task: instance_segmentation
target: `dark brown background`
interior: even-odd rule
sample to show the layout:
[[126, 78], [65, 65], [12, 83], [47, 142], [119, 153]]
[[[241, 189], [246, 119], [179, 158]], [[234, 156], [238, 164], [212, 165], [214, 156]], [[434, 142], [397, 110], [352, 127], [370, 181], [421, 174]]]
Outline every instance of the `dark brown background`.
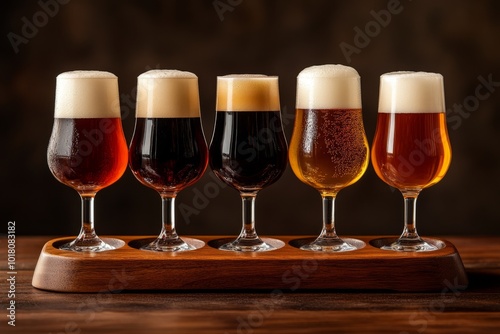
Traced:
[[[43, 22], [42, 6], [36, 1], [2, 1], [0, 12], [2, 25], [0, 98], [2, 147], [0, 221], [16, 220], [18, 234], [76, 234], [79, 229], [80, 202], [77, 193], [54, 179], [46, 165], [46, 149], [52, 126], [56, 74], [65, 71], [79, 69], [94, 69], [111, 71], [119, 77], [124, 130], [129, 143], [133, 132], [136, 77], [150, 68], [165, 68], [192, 71], [199, 76], [202, 115], [207, 143], [211, 138], [214, 116], [216, 76], [232, 73], [260, 73], [279, 76], [282, 108], [288, 141], [291, 135], [295, 98], [295, 76], [305, 67], [316, 64], [339, 63], [353, 66], [361, 74], [365, 128], [370, 142], [374, 133], [377, 109], [379, 77], [382, 73], [397, 70], [420, 70], [440, 72], [444, 77], [447, 108], [469, 102], [472, 111], [464, 116], [451, 111], [448, 116], [453, 155], [452, 167], [441, 182], [423, 192], [419, 200], [420, 234], [499, 234], [499, 165], [500, 87], [479, 101], [473, 99], [481, 76], [500, 83], [500, 1], [400, 1], [401, 12], [391, 16], [391, 21], [379, 31], [374, 30], [369, 42], [348, 62], [339, 45], [344, 42], [354, 46], [355, 26], [363, 30], [374, 18], [371, 12], [386, 9], [389, 1], [301, 1], [221, 0], [232, 8], [219, 15], [212, 1], [96, 1], [70, 0]], [[402, 227], [402, 196], [377, 178], [370, 166], [364, 177], [354, 185], [341, 191], [337, 201], [337, 226], [340, 234], [398, 234]], [[281, 180], [259, 194], [257, 205], [257, 227], [260, 234], [316, 234], [320, 231], [321, 201], [317, 191], [299, 182], [289, 168]], [[160, 198], [154, 191], [139, 184], [128, 170], [120, 181], [99, 193], [96, 199], [96, 223], [98, 234], [158, 234], [160, 227]], [[204, 208], [187, 220], [178, 212], [178, 229], [181, 234], [238, 234], [240, 227], [240, 203], [237, 191], [217, 185], [218, 195], [208, 200]], [[194, 195], [215, 184], [212, 172], [208, 171], [199, 183], [181, 192], [176, 203], [185, 209], [193, 206]], [[16, 53], [7, 36], [10, 32], [22, 36], [23, 16], [32, 23], [34, 16], [40, 21], [38, 30]]]

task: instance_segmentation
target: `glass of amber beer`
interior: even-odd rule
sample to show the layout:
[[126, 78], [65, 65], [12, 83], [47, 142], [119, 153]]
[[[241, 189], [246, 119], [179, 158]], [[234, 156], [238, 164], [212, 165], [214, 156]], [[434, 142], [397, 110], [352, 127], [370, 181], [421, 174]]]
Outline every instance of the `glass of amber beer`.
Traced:
[[445, 111], [443, 79], [442, 75], [436, 73], [414, 72], [394, 72], [381, 75], [380, 81], [379, 104], [377, 123], [372, 152], [372, 163], [377, 174], [384, 182], [402, 192], [404, 199], [404, 230], [398, 240], [381, 248], [399, 251], [436, 251], [437, 247], [423, 240], [417, 233], [416, 220], [416, 208], [417, 198], [422, 189], [432, 186], [443, 178], [450, 164], [451, 158], [451, 148], [447, 132]]
[[285, 170], [287, 162], [287, 144], [282, 128], [279, 98], [278, 77], [259, 75], [229, 75], [217, 77], [216, 120], [215, 128], [210, 146], [210, 165], [216, 176], [224, 182], [239, 191], [242, 201], [242, 230], [237, 239], [218, 248], [222, 250], [262, 252], [276, 249], [273, 245], [264, 241], [257, 235], [255, 227], [255, 202], [258, 191], [270, 185], [279, 179]]
[[160, 194], [162, 201], [162, 229], [159, 235], [155, 240], [141, 248], [145, 250], [171, 252], [192, 250], [196, 247], [187, 243], [178, 236], [175, 225], [175, 199], [178, 192], [198, 181], [202, 176], [208, 164], [208, 151], [202, 127], [200, 111], [198, 84], [198, 77], [193, 73], [175, 70], [152, 70], [141, 74], [138, 78], [138, 86], [135, 129], [129, 150], [129, 165], [135, 177], [143, 184], [155, 190]]
[[304, 183], [318, 190], [323, 200], [323, 227], [319, 236], [312, 242], [300, 247], [304, 250], [323, 252], [335, 252], [350, 251], [363, 247], [365, 243], [356, 239], [340, 239], [336, 232], [334, 219], [335, 199], [340, 190], [354, 183], [362, 177], [368, 165], [369, 150], [363, 124], [361, 102], [360, 78], [356, 70], [350, 67], [341, 65], [321, 65], [307, 68], [300, 72], [297, 78], [296, 115], [289, 153], [290, 164], [295, 175]]
[[62, 73], [57, 77], [56, 90], [54, 124], [48, 147], [47, 159], [49, 168], [54, 176], [62, 183], [75, 189], [80, 195], [82, 203], [82, 225], [80, 233], [75, 240], [59, 247], [66, 250], [98, 252], [116, 248], [105, 242], [97, 236], [94, 226], [94, 197], [99, 190], [112, 184], [121, 177], [127, 167], [127, 146], [122, 127], [120, 115], [117, 77], [109, 72], [93, 71], [73, 71]]

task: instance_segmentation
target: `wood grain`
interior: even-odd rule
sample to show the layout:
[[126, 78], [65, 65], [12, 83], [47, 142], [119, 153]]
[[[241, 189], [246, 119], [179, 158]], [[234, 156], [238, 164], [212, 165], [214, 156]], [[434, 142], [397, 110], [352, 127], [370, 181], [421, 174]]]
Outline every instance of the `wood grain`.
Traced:
[[279, 236], [275, 238], [284, 242], [284, 246], [274, 251], [259, 253], [241, 253], [222, 251], [215, 248], [216, 244], [221, 244], [226, 238], [201, 236], [194, 239], [204, 241], [205, 246], [193, 251], [176, 253], [154, 252], [139, 250], [140, 246], [150, 241], [151, 237], [117, 236], [112, 238], [123, 241], [125, 246], [112, 251], [97, 253], [79, 253], [60, 250], [58, 246], [71, 239], [67, 238], [49, 240], [42, 249], [33, 278], [33, 286], [42, 289], [61, 292], [87, 292], [141, 290], [200, 290], [235, 289], [266, 289], [270, 290], [327, 289], [383, 290], [404, 291], [441, 291], [453, 285], [465, 288], [468, 282], [462, 262], [454, 245], [447, 241], [435, 241], [444, 247], [433, 252], [410, 253], [386, 251], [373, 246], [384, 239], [377, 237], [355, 237], [365, 243], [365, 247], [355, 251], [327, 254], [300, 250], [298, 246], [306, 241], [305, 237]]
[[[16, 327], [7, 326], [5, 318], [6, 310], [0, 312], [3, 319], [0, 323], [0, 333], [76, 333], [80, 334], [121, 333], [219, 333], [244, 334], [275, 333], [369, 333], [496, 333], [500, 325], [500, 237], [442, 237], [453, 243], [459, 251], [469, 278], [468, 289], [445, 293], [423, 293], [352, 290], [319, 291], [315, 290], [283, 290], [283, 294], [277, 298], [268, 291], [234, 291], [222, 290], [189, 292], [183, 291], [170, 292], [152, 291], [115, 293], [103, 291], [98, 293], [54, 293], [33, 288], [31, 284], [36, 263], [43, 245], [54, 237], [31, 237], [19, 236], [16, 243], [18, 271], [16, 285], [17, 320]], [[5, 238], [0, 240], [0, 258], [6, 258]], [[6, 276], [5, 261], [0, 261], [2, 275]]]

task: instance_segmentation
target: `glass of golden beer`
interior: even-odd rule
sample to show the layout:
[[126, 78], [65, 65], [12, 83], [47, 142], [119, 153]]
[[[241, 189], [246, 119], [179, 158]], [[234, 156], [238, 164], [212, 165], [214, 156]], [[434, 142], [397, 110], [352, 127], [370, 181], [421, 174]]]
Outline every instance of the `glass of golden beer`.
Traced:
[[451, 147], [447, 132], [443, 80], [442, 75], [436, 73], [414, 72], [394, 72], [381, 75], [380, 81], [379, 104], [377, 123], [372, 152], [372, 163], [377, 174], [385, 183], [400, 190], [404, 198], [404, 230], [398, 240], [381, 248], [399, 251], [428, 251], [437, 250], [436, 246], [423, 240], [417, 233], [416, 220], [416, 208], [417, 198], [422, 189], [432, 186], [443, 178], [448, 169], [451, 159]]
[[247, 252], [260, 252], [273, 250], [277, 248], [259, 237], [255, 227], [255, 204], [257, 193], [262, 189], [269, 186], [278, 180], [286, 169], [287, 159], [287, 143], [283, 132], [280, 109], [278, 82], [278, 77], [261, 75], [229, 75], [217, 77], [216, 122], [210, 148], [210, 164], [213, 171], [218, 178], [233, 188], [239, 191], [242, 202], [242, 228], [240, 234], [234, 241], [221, 245], [218, 249], [223, 250]]
[[354, 183], [362, 177], [368, 165], [369, 149], [364, 129], [362, 117], [360, 82], [360, 77], [355, 69], [341, 65], [321, 65], [307, 68], [300, 72], [297, 78], [296, 117], [289, 152], [289, 159], [293, 171], [300, 180], [318, 190], [323, 200], [323, 227], [319, 236], [312, 242], [300, 247], [304, 250], [323, 252], [338, 252], [355, 250], [364, 246], [362, 241], [354, 239], [340, 239], [336, 233], [334, 220], [335, 198], [340, 190]]
[[175, 70], [152, 70], [141, 74], [138, 78], [138, 86], [135, 128], [129, 151], [129, 166], [137, 180], [158, 192], [162, 200], [162, 228], [160, 234], [155, 240], [141, 248], [145, 250], [171, 252], [184, 251], [196, 249], [194, 245], [187, 243], [178, 236], [175, 225], [175, 198], [180, 191], [193, 184], [201, 178], [208, 164], [208, 151], [202, 127], [200, 109], [198, 86], [198, 78], [194, 73]]
[[62, 73], [57, 77], [56, 90], [54, 124], [48, 147], [47, 158], [49, 168], [54, 176], [62, 183], [75, 189], [80, 194], [82, 205], [82, 225], [80, 233], [75, 240], [59, 247], [66, 250], [98, 252], [116, 248], [98, 237], [94, 227], [94, 197], [99, 190], [112, 184], [121, 177], [127, 167], [127, 146], [122, 127], [119, 105], [119, 98], [117, 77], [109, 72], [93, 71], [73, 71]]

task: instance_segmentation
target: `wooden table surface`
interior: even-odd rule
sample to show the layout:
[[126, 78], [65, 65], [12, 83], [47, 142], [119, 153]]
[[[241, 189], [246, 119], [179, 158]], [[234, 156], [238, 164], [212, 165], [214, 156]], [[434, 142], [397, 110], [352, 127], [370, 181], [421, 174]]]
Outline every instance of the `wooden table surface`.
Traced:
[[[500, 237], [444, 237], [457, 247], [464, 263], [469, 279], [469, 287], [465, 290], [451, 283], [447, 293], [410, 293], [351, 291], [284, 291], [280, 296], [269, 291], [255, 292], [229, 292], [225, 291], [195, 292], [137, 292], [115, 293], [108, 292], [79, 294], [71, 293], [55, 293], [38, 290], [30, 286], [34, 270], [41, 248], [51, 237], [33, 237], [17, 236], [16, 241], [16, 272], [15, 298], [8, 298], [7, 243], [5, 236], [0, 239], [1, 296], [0, 333], [122, 333], [244, 333], [348, 333], [352, 332], [371, 333], [441, 333], [449, 332], [466, 333], [500, 333]], [[15, 300], [16, 312], [15, 327], [8, 325], [8, 304], [9, 300]]]

